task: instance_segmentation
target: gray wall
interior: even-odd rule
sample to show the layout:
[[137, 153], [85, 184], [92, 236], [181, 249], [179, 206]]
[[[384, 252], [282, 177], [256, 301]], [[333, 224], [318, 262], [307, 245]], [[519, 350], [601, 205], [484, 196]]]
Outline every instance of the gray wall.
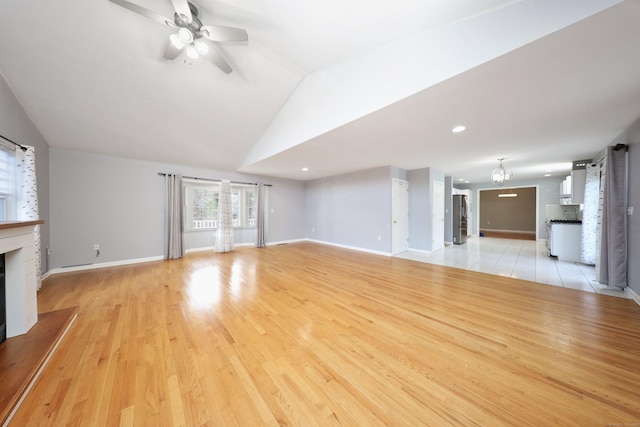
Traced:
[[[561, 183], [565, 177], [549, 177], [547, 178], [528, 180], [515, 180], [510, 182], [508, 188], [538, 186], [538, 205], [537, 209], [538, 217], [538, 230], [537, 239], [546, 239], [545, 218], [546, 214], [545, 207], [548, 204], [559, 204], [559, 192]], [[478, 194], [478, 189], [496, 189], [495, 185], [488, 183], [483, 183], [479, 184], [462, 184], [456, 185], [456, 188], [473, 190], [471, 194], [471, 199], [474, 207], [471, 220], [472, 234], [478, 235], [478, 213], [479, 209]]]
[[[409, 184], [409, 248], [415, 250], [431, 251], [433, 246], [432, 225], [432, 188], [434, 180], [445, 182], [444, 173], [432, 168], [415, 169], [408, 172]], [[447, 187], [445, 183], [445, 210], [446, 208], [446, 189]], [[445, 225], [445, 234], [446, 232], [446, 223]]]
[[391, 178], [407, 181], [408, 181], [408, 171], [405, 170], [397, 167], [391, 166], [390, 168]]
[[431, 246], [431, 220], [430, 222], [431, 214], [429, 210], [430, 203], [429, 198], [430, 193], [429, 172], [428, 168], [413, 170], [408, 172], [409, 181], [409, 248], [413, 250], [430, 250]]
[[339, 245], [359, 248], [371, 251], [391, 253], [391, 178], [404, 176], [398, 168], [381, 167], [353, 173], [308, 181], [306, 185], [306, 237], [310, 239]]
[[445, 179], [445, 229], [444, 242], [453, 242], [453, 180], [452, 176], [446, 176]]
[[49, 148], [37, 129], [28, 117], [3, 78], [0, 75], [0, 134], [23, 145], [33, 146], [35, 149], [36, 173], [38, 192], [39, 216], [46, 222], [40, 226], [42, 250], [42, 272], [47, 271], [47, 248], [50, 244], [50, 231], [49, 198], [50, 194], [49, 187]]
[[[183, 175], [215, 179], [227, 179], [252, 182], [262, 181], [274, 185], [269, 190], [269, 206], [267, 243], [304, 238], [304, 183], [282, 179], [262, 178], [232, 173], [130, 159], [112, 157], [55, 149], [50, 149], [51, 174], [51, 245], [50, 268], [158, 257], [163, 254], [163, 226], [164, 180], [157, 172], [179, 173]], [[213, 231], [186, 233], [185, 242], [187, 250], [213, 246]], [[253, 231], [240, 230], [236, 236], [236, 243], [253, 243], [255, 235]], [[96, 258], [92, 246], [96, 243], [100, 245], [101, 257]]]

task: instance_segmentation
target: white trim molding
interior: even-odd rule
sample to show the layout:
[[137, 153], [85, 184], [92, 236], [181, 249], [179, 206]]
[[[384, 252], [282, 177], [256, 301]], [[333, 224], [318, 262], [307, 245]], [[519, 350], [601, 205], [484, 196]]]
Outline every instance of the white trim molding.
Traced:
[[629, 287], [626, 287], [625, 289], [625, 293], [629, 294], [630, 299], [634, 300], [639, 306], [640, 304], [640, 295], [637, 294], [634, 290]]
[[124, 260], [111, 262], [87, 264], [74, 266], [57, 268], [50, 270], [46, 273], [46, 277], [52, 275], [61, 273], [79, 271], [103, 268], [117, 266], [121, 266], [140, 263], [163, 260], [165, 258], [162, 256], [155, 256], [153, 257], [142, 258], [136, 259]]
[[364, 248], [334, 243], [310, 239], [305, 239], [306, 241], [330, 246], [333, 246], [345, 249], [353, 250], [379, 255], [390, 257], [393, 256], [390, 252], [377, 251]]
[[432, 252], [433, 251], [425, 250], [421, 249], [409, 248], [407, 252], [412, 252], [424, 254], [431, 254]]

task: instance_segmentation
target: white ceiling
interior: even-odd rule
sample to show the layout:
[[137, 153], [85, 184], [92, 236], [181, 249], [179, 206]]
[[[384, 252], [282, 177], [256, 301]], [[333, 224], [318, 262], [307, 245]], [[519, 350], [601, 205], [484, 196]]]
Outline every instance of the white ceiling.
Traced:
[[[0, 71], [50, 147], [305, 180], [386, 165], [409, 170], [431, 166], [459, 179], [485, 183], [499, 156], [518, 178], [540, 177], [550, 168], [556, 176], [568, 173], [571, 161], [592, 157], [640, 116], [640, 2], [636, 0], [529, 0], [517, 1], [481, 0], [311, 1], [277, 0], [270, 2], [251, 0], [226, 1], [196, 0], [203, 23], [244, 27], [249, 33], [249, 43], [224, 45], [219, 48], [235, 71], [227, 76], [207, 60], [167, 62], [162, 57], [171, 29], [105, 0], [3, 0], [0, 4]], [[171, 0], [138, 0], [134, 3], [172, 17]], [[449, 130], [456, 124], [467, 125], [467, 132], [453, 135]]]

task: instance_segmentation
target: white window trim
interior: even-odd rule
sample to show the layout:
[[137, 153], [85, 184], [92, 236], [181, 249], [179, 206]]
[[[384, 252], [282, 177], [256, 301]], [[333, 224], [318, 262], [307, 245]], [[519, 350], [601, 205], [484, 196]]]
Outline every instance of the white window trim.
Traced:
[[0, 203], [0, 220], [11, 220], [16, 219], [16, 205], [17, 193], [15, 173], [15, 146], [10, 146], [0, 139], [0, 149], [2, 158], [0, 160], [0, 198], [2, 198], [2, 203]]
[[[183, 204], [184, 222], [184, 232], [191, 232], [212, 231], [217, 229], [217, 218], [203, 220], [199, 220], [199, 224], [195, 224], [196, 220], [192, 220], [190, 201], [191, 193], [190, 188], [199, 187], [209, 187], [219, 190], [220, 186], [219, 182], [189, 179], [187, 177], [183, 182], [184, 206]], [[234, 219], [234, 229], [255, 229], [257, 220], [254, 218], [250, 219], [246, 217], [249, 215], [248, 208], [248, 198], [249, 192], [243, 190], [240, 194], [240, 198], [239, 202], [240, 206], [238, 214], [239, 218]], [[240, 189], [250, 189], [257, 192], [257, 186], [250, 184], [240, 184], [232, 183], [231, 186], [232, 191]]]

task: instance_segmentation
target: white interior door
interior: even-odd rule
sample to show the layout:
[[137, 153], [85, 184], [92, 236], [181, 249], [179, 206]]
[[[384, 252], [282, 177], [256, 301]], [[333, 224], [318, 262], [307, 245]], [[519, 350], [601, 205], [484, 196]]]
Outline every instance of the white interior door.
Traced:
[[397, 254], [408, 250], [408, 182], [403, 180], [393, 179], [392, 182], [392, 254]]
[[433, 181], [432, 208], [432, 246], [431, 250], [434, 251], [444, 248], [444, 215], [445, 217], [444, 209], [445, 205], [444, 194], [444, 182], [435, 180]]

